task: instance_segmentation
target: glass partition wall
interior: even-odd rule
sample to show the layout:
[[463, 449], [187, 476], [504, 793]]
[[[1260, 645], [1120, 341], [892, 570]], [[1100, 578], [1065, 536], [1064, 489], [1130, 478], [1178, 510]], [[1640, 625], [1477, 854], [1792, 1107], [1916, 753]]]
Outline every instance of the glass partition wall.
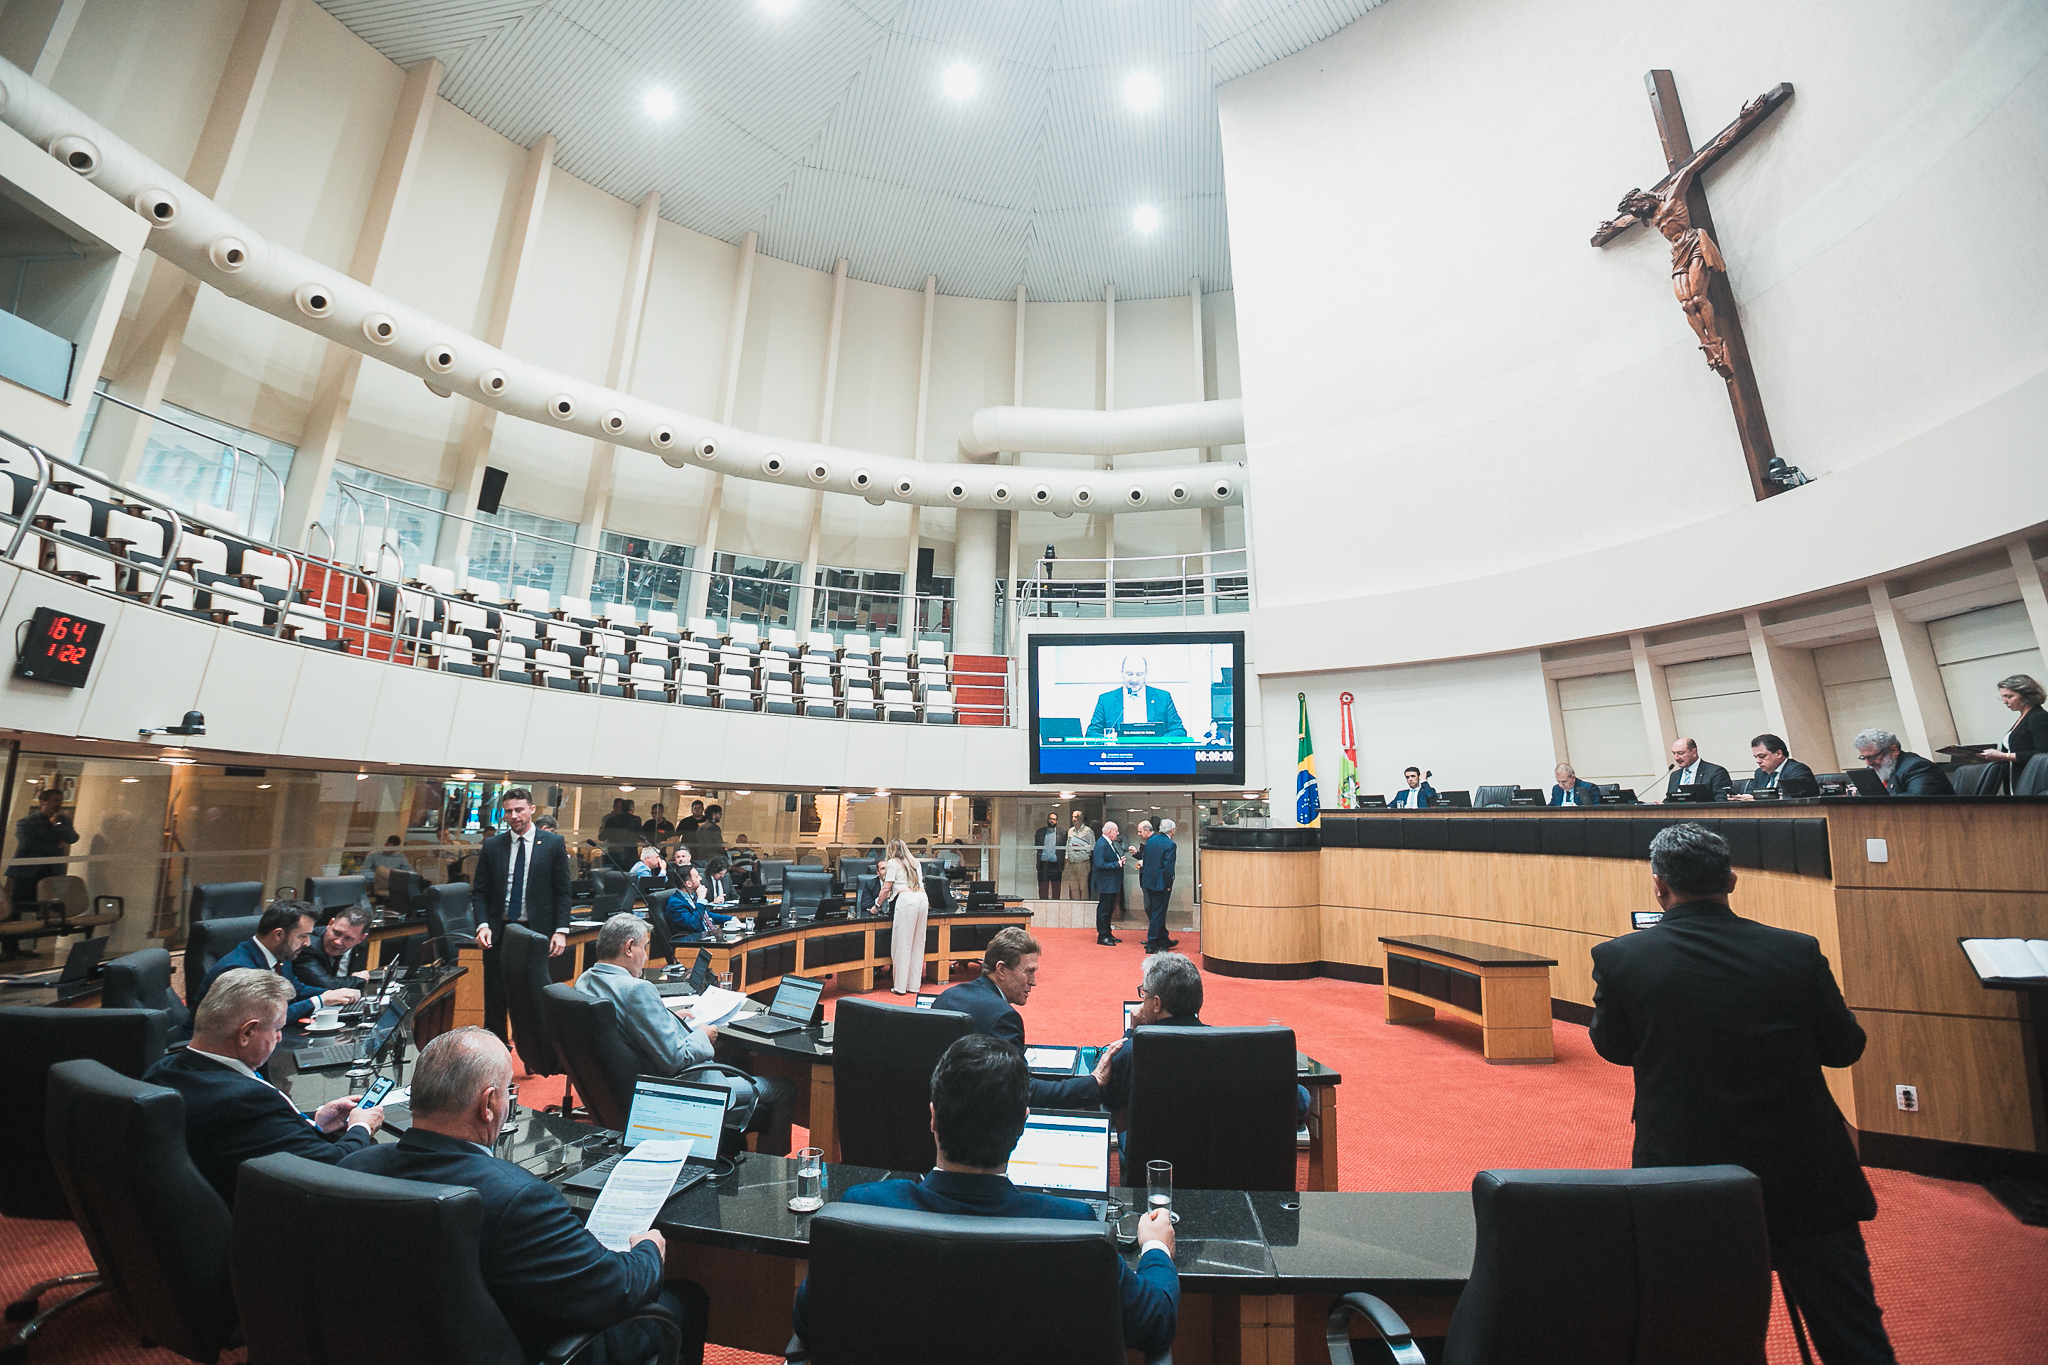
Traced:
[[[110, 953], [182, 943], [191, 887], [217, 881], [257, 881], [272, 895], [312, 877], [351, 874], [401, 858], [431, 884], [463, 878], [465, 858], [502, 823], [502, 795], [513, 786], [529, 787], [541, 812], [554, 818], [584, 869], [611, 858], [630, 865], [655, 817], [680, 827], [662, 842], [690, 847], [700, 861], [720, 851], [736, 862], [763, 856], [833, 866], [844, 856], [871, 856], [893, 839], [904, 838], [923, 859], [967, 868], [974, 880], [993, 880], [999, 894], [1038, 899], [1034, 833], [1053, 813], [1064, 833], [1077, 810], [1093, 832], [1114, 819], [1125, 847], [1137, 841], [1138, 821], [1173, 819], [1179, 864], [1169, 910], [1178, 924], [1189, 923], [1198, 899], [1200, 828], [1264, 819], [1264, 800], [1178, 793], [1018, 796], [840, 791], [783, 791], [624, 783], [582, 784], [495, 774], [402, 775], [381, 771], [327, 771], [23, 751], [15, 755], [0, 867], [12, 878], [75, 877], [98, 910], [118, 913]], [[64, 856], [22, 862], [17, 847], [21, 821], [33, 812], [40, 792], [62, 791], [65, 813], [80, 837]], [[1124, 878], [1130, 914], [1143, 913], [1134, 859]], [[1091, 900], [1080, 880], [1063, 866], [1062, 897]]]

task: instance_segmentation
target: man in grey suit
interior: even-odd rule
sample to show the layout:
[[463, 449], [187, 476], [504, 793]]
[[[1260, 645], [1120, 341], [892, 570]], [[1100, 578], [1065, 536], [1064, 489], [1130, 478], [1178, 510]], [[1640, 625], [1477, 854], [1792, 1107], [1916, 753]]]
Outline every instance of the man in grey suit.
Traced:
[[[601, 928], [595, 949], [597, 961], [578, 978], [575, 988], [592, 999], [611, 1001], [620, 1027], [647, 1075], [675, 1076], [714, 1059], [717, 1028], [696, 1026], [686, 1015], [670, 1011], [656, 986], [642, 975], [648, 961], [649, 926], [630, 912], [611, 916]], [[760, 1151], [787, 1156], [791, 1145], [791, 1126], [797, 1094], [793, 1082], [778, 1078], [741, 1078], [713, 1071], [692, 1078], [733, 1091], [735, 1105], [752, 1096], [756, 1106], [748, 1128], [761, 1134]]]

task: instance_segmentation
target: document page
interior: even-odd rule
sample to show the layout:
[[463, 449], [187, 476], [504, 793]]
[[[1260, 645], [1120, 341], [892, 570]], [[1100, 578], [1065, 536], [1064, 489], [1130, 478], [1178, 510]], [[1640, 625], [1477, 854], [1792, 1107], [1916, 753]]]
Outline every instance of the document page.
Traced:
[[693, 1145], [688, 1139], [644, 1141], [622, 1158], [612, 1170], [587, 1221], [588, 1230], [608, 1249], [622, 1251], [629, 1247], [631, 1237], [649, 1229], [672, 1190]]
[[2009, 980], [2048, 977], [2048, 941], [2013, 938], [1997, 939], [1982, 938], [1963, 940], [1963, 948], [1980, 978]]
[[694, 1024], [716, 1026], [721, 1025], [738, 1013], [748, 1002], [747, 997], [737, 992], [712, 985], [685, 1008]]

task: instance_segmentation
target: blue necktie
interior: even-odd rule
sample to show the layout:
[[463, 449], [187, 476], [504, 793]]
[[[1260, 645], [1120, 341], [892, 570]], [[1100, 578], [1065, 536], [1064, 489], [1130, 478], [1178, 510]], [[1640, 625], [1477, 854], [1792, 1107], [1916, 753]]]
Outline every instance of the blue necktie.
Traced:
[[526, 840], [515, 835], [515, 844], [517, 848], [507, 900], [508, 909], [507, 918], [509, 922], [518, 922], [523, 918], [524, 898], [523, 894], [526, 871]]

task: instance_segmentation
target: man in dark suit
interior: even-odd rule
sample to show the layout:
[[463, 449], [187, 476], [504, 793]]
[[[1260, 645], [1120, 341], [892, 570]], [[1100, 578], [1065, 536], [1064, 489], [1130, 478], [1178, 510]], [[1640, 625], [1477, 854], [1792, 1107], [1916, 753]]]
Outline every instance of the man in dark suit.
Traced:
[[[996, 1037], [1022, 1052], [1026, 1045], [1024, 1024], [1016, 1007], [1025, 1004], [1035, 986], [1042, 950], [1036, 938], [1021, 927], [1011, 926], [997, 932], [986, 947], [980, 977], [945, 989], [934, 1002], [934, 1008], [960, 1012], [971, 1017], [976, 1033]], [[1058, 1080], [1033, 1078], [1029, 1103], [1040, 1108], [1092, 1108], [1100, 1102], [1100, 1089], [1092, 1075]]]
[[[1092, 1210], [1078, 1201], [1018, 1190], [1007, 1178], [1007, 1165], [1026, 1124], [1028, 1068], [1019, 1053], [983, 1036], [969, 1035], [950, 1044], [931, 1076], [932, 1128], [937, 1148], [937, 1167], [918, 1181], [889, 1180], [851, 1187], [842, 1197], [842, 1203], [967, 1216], [1093, 1220]], [[1174, 1239], [1170, 1216], [1162, 1211], [1145, 1214], [1136, 1227], [1140, 1253], [1135, 1262], [1117, 1261], [1125, 1346], [1154, 1355], [1170, 1345], [1177, 1330], [1179, 1280], [1173, 1263]], [[806, 1285], [799, 1288], [792, 1315], [797, 1336], [805, 1337]]]
[[1665, 913], [1660, 924], [1593, 947], [1595, 1011], [1590, 1038], [1604, 1059], [1635, 1069], [1635, 1166], [1643, 1167], [1735, 1164], [1756, 1173], [1762, 1183], [1773, 1265], [1789, 1300], [1799, 1305], [1823, 1362], [1892, 1362], [1859, 1225], [1875, 1216], [1875, 1201], [1821, 1069], [1851, 1066], [1863, 1053], [1866, 1040], [1814, 938], [1737, 917], [1726, 904], [1736, 882], [1726, 842], [1700, 825], [1686, 822], [1660, 831], [1650, 845], [1651, 890]]
[[1099, 695], [1085, 732], [1088, 737], [1099, 738], [1133, 724], [1158, 725], [1162, 735], [1186, 738], [1186, 730], [1171, 694], [1164, 689], [1148, 686], [1149, 665], [1143, 656], [1125, 657], [1121, 666], [1123, 686]]
[[333, 911], [322, 926], [314, 930], [308, 942], [292, 959], [292, 970], [302, 983], [324, 990], [359, 988], [365, 984], [367, 961], [366, 943], [369, 913], [360, 907], [343, 907]]
[[1903, 749], [1897, 736], [1883, 729], [1871, 728], [1858, 733], [1852, 742], [1862, 761], [1878, 774], [1888, 794], [1896, 796], [1954, 795], [1953, 787], [1937, 765], [1924, 757]]
[[1726, 768], [1701, 760], [1696, 740], [1682, 737], [1671, 746], [1672, 768], [1666, 784], [1666, 800], [1677, 793], [1682, 786], [1705, 785], [1711, 788], [1713, 801], [1726, 800], [1732, 788], [1732, 780]]
[[258, 1074], [279, 1041], [294, 987], [274, 972], [239, 967], [220, 977], [199, 1008], [190, 1046], [168, 1054], [145, 1071], [144, 1081], [176, 1090], [183, 1099], [187, 1146], [195, 1167], [232, 1207], [239, 1168], [244, 1161], [282, 1151], [331, 1165], [372, 1144], [385, 1115], [381, 1107], [361, 1111], [353, 1095], [331, 1101], [309, 1115], [298, 1110], [282, 1092]]
[[276, 898], [263, 911], [256, 934], [221, 957], [205, 975], [191, 1006], [195, 1011], [223, 973], [243, 967], [273, 973], [291, 985], [293, 994], [285, 1023], [297, 1023], [311, 1016], [319, 1006], [349, 1004], [360, 998], [360, 991], [352, 987], [323, 988], [299, 978], [290, 964], [310, 940], [315, 911], [309, 902]]
[[1732, 796], [1732, 800], [1754, 800], [1753, 792], [1776, 790], [1784, 797], [1804, 797], [1818, 795], [1818, 786], [1811, 767], [1790, 757], [1786, 742], [1775, 734], [1765, 733], [1752, 739], [1751, 750], [1757, 764], [1756, 772], [1751, 780], [1748, 793]]
[[1575, 807], [1596, 806], [1601, 803], [1599, 792], [1592, 785], [1579, 780], [1571, 763], [1558, 763], [1554, 770], [1555, 781], [1550, 794], [1549, 805], [1553, 807], [1571, 806]]
[[1093, 848], [1090, 865], [1090, 888], [1097, 898], [1096, 923], [1099, 945], [1114, 945], [1121, 942], [1111, 933], [1111, 918], [1118, 908], [1124, 885], [1123, 850], [1116, 843], [1121, 831], [1115, 822], [1106, 820]]
[[1148, 928], [1144, 946], [1147, 952], [1162, 952], [1177, 945], [1177, 941], [1166, 937], [1165, 920], [1176, 868], [1177, 848], [1170, 835], [1175, 822], [1162, 820], [1159, 832], [1153, 832], [1150, 820], [1141, 822], [1138, 829], [1145, 838], [1142, 846], [1139, 884], [1144, 894]]
[[472, 913], [479, 927], [475, 939], [483, 951], [485, 1028], [505, 1039], [506, 1000], [498, 939], [507, 923], [519, 923], [549, 938], [549, 956], [556, 959], [557, 979], [566, 979], [567, 924], [571, 916], [571, 863], [564, 839], [557, 833], [536, 828], [531, 792], [523, 787], [506, 791], [501, 803], [507, 828], [485, 840], [479, 852], [471, 893]]
[[624, 1252], [605, 1249], [555, 1187], [490, 1152], [508, 1108], [513, 1068], [504, 1044], [483, 1030], [468, 1026], [440, 1035], [420, 1053], [411, 1090], [412, 1127], [398, 1144], [380, 1144], [346, 1158], [344, 1168], [375, 1175], [475, 1189], [482, 1201], [481, 1274], [487, 1288], [530, 1360], [539, 1359], [545, 1348], [571, 1335], [607, 1328], [602, 1348], [608, 1365], [653, 1360], [658, 1340], [645, 1324], [621, 1322], [629, 1315], [656, 1305], [682, 1327], [682, 1361], [701, 1363], [709, 1300], [700, 1286], [685, 1280], [663, 1281], [664, 1239], [656, 1230], [634, 1234]]
[[1390, 808], [1407, 809], [1426, 809], [1434, 803], [1437, 797], [1436, 790], [1427, 782], [1425, 773], [1418, 767], [1410, 766], [1404, 770], [1405, 789], [1396, 793], [1390, 804]]

